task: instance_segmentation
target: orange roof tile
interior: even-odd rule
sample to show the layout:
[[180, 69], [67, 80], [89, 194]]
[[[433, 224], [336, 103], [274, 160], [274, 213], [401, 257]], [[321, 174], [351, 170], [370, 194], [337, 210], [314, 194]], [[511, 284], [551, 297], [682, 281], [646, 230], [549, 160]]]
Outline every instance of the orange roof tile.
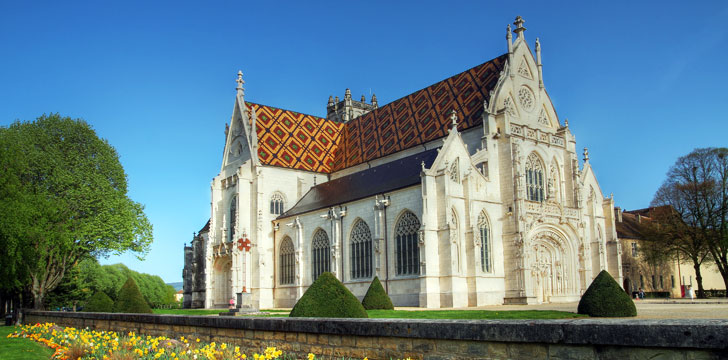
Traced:
[[505, 54], [496, 58], [399, 99], [343, 124], [322, 118], [273, 107], [245, 102], [249, 109], [254, 105], [257, 117], [258, 156], [262, 164], [326, 173], [340, 170], [446, 136], [449, 122], [449, 112], [456, 109], [459, 120], [458, 130], [468, 129], [482, 124], [483, 100], [490, 100], [490, 91], [494, 89], [507, 58]]
[[323, 118], [268, 106], [246, 102], [246, 106], [250, 109], [254, 105], [257, 118], [258, 156], [262, 164], [326, 173], [330, 173], [333, 166], [333, 152], [339, 140], [343, 124], [329, 121]]
[[490, 91], [494, 89], [507, 58], [507, 54], [501, 56], [392, 102], [348, 122], [343, 130], [341, 142], [335, 152], [334, 172], [446, 136], [449, 123], [449, 112], [456, 109], [459, 120], [458, 130], [463, 130], [482, 124], [483, 100], [490, 100]]

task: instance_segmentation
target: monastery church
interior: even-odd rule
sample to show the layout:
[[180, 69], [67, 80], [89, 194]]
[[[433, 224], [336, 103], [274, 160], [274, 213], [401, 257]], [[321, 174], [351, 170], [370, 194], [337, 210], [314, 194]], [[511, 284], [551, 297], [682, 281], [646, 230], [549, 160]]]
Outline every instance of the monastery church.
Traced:
[[621, 248], [616, 235], [613, 198], [602, 194], [585, 147], [580, 169], [575, 138], [566, 120], [560, 121], [544, 86], [539, 39], [531, 48], [525, 38], [524, 20], [519, 16], [506, 32], [507, 53], [380, 107], [376, 99], [356, 101], [347, 88], [343, 99], [329, 97], [326, 119], [246, 101], [242, 73], [238, 73], [236, 98], [230, 125], [226, 127], [226, 141], [220, 172], [211, 182], [211, 219], [185, 248], [184, 307], [219, 308], [244, 295], [257, 308], [291, 307], [321, 273], [330, 271], [361, 299], [376, 275], [396, 306], [436, 308], [577, 301], [600, 270], [606, 270], [622, 284]]

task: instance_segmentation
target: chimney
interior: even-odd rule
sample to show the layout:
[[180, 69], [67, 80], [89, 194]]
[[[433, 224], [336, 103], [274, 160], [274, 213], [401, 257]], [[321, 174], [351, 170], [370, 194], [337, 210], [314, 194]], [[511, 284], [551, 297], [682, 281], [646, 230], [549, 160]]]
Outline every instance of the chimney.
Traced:
[[620, 207], [616, 207], [614, 208], [616, 221], [621, 223], [622, 221], [622, 211]]
[[642, 216], [639, 214], [637, 214], [637, 217], [638, 223], [641, 223]]

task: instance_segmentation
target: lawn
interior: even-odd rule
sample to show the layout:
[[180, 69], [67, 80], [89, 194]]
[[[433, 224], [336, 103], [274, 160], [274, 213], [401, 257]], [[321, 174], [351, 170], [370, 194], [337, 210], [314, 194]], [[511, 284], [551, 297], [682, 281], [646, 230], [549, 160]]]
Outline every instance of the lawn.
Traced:
[[4, 360], [22, 360], [41, 359], [46, 360], [50, 358], [54, 351], [49, 348], [28, 339], [16, 338], [7, 338], [7, 335], [15, 331], [15, 327], [11, 326], [0, 326], [0, 357]]
[[[490, 319], [563, 319], [588, 317], [577, 313], [548, 310], [519, 310], [499, 311], [477, 310], [417, 310], [413, 311], [399, 310], [369, 310], [367, 312], [370, 318], [411, 319], [463, 319], [467, 320]], [[154, 314], [195, 315], [216, 315], [227, 310], [221, 309], [216, 310], [194, 309], [171, 309], [165, 310], [155, 309]], [[260, 311], [268, 314], [256, 315], [252, 315], [258, 317], [284, 317], [288, 316], [289, 310], [269, 310], [265, 309]]]

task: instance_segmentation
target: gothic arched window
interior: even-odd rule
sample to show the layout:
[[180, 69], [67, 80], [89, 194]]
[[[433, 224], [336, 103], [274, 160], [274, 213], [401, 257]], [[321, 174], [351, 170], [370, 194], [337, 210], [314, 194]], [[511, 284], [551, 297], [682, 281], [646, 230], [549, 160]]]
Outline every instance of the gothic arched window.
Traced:
[[480, 238], [481, 245], [481, 249], [480, 253], [481, 257], [481, 270], [484, 272], [491, 272], [491, 257], [490, 230], [485, 212], [484, 211], [479, 215], [477, 224], [478, 228], [478, 234]]
[[230, 203], [229, 219], [228, 230], [228, 242], [232, 242], [236, 231], [237, 206], [237, 196], [235, 195], [232, 199]]
[[278, 194], [277, 192], [272, 195], [270, 203], [270, 213], [276, 215], [280, 215], [283, 213], [284, 209], [284, 201], [283, 197], [279, 192]]
[[538, 201], [540, 202], [544, 200], [544, 169], [539, 157], [534, 153], [530, 153], [526, 162], [526, 171], [527, 199], [531, 201]]
[[295, 250], [292, 241], [290, 237], [285, 237], [280, 245], [279, 258], [280, 284], [294, 284], [295, 276]]
[[324, 272], [330, 271], [330, 247], [328, 235], [324, 230], [320, 229], [313, 235], [312, 246], [312, 259], [311, 263], [313, 280], [315, 280]]
[[370, 230], [367, 224], [363, 220], [359, 219], [353, 227], [350, 242], [351, 264], [351, 279], [362, 278], [369, 278], [372, 274], [372, 239]]
[[418, 234], [420, 223], [417, 217], [412, 213], [408, 211], [399, 220], [395, 228], [396, 246], [395, 251], [396, 271], [396, 275], [414, 275], [419, 274], [419, 253]]

